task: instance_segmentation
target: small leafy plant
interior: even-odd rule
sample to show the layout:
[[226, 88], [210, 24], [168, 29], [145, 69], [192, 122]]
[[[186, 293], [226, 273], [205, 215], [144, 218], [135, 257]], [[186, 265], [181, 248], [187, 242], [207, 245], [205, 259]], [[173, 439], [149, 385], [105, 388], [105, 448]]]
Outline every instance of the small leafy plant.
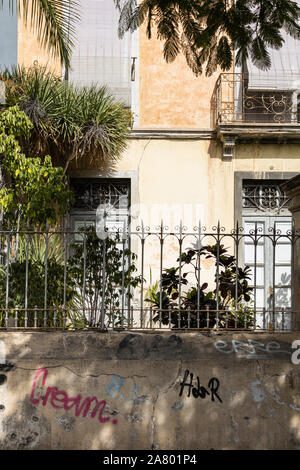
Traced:
[[[208, 245], [198, 249], [187, 249], [177, 261], [180, 265], [164, 270], [160, 284], [155, 292], [152, 290], [151, 295], [144, 299], [153, 306], [155, 311], [154, 322], [160, 322], [164, 325], [171, 325], [176, 328], [186, 328], [225, 327], [230, 328], [234, 327], [241, 328], [253, 326], [253, 313], [249, 305], [253, 288], [249, 286], [250, 272], [250, 267], [238, 268], [235, 257], [228, 254], [227, 249], [222, 245]], [[199, 272], [199, 261], [202, 257], [209, 259], [214, 259], [216, 271], [215, 276], [216, 289], [208, 290], [208, 283], [200, 283]], [[196, 285], [189, 287], [188, 274], [193, 274]], [[185, 268], [192, 268], [192, 272], [187, 272]], [[188, 286], [188, 289], [184, 291], [184, 286]]]
[[[90, 326], [94, 327], [123, 326], [125, 313], [128, 307], [128, 304], [133, 297], [132, 290], [141, 283], [141, 276], [135, 275], [136, 269], [135, 265], [136, 255], [129, 250], [131, 249], [122, 246], [119, 234], [104, 240], [99, 238], [94, 227], [89, 227], [84, 230], [79, 230], [82, 234], [80, 242], [74, 242], [72, 246], [73, 253], [68, 262], [68, 273], [75, 283], [79, 293], [79, 301], [77, 305], [77, 310], [87, 314], [87, 321]], [[105, 314], [105, 325], [101, 325], [101, 313], [104, 308]]]

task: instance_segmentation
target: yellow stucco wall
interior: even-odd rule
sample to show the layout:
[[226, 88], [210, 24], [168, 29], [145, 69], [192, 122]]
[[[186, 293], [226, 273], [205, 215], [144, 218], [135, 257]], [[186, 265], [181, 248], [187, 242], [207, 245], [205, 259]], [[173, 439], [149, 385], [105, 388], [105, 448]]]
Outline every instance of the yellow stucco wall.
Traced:
[[[221, 147], [215, 141], [203, 140], [151, 140], [137, 139], [130, 142], [127, 150], [115, 169], [120, 170], [139, 170], [139, 201], [145, 212], [150, 214], [150, 206], [154, 204], [181, 205], [201, 205], [201, 216], [203, 223], [209, 226], [215, 225], [219, 219], [220, 223], [230, 229], [234, 227], [234, 174], [241, 171], [254, 172], [300, 172], [300, 145], [292, 144], [261, 144], [237, 145], [236, 154], [232, 161], [221, 161]], [[153, 224], [160, 223], [160, 214], [153, 219]], [[198, 220], [194, 217], [191, 222], [195, 224]], [[152, 221], [145, 220], [145, 224]]]
[[41, 47], [38, 36], [34, 30], [30, 26], [30, 19], [26, 25], [21, 14], [18, 21], [18, 65], [21, 66], [29, 67], [36, 64], [36, 65], [45, 66], [55, 74], [61, 76], [62, 72], [62, 68], [59, 60], [52, 55], [46, 49]]
[[139, 97], [140, 127], [159, 128], [211, 128], [211, 100], [217, 77], [219, 73], [215, 73], [212, 77], [207, 77], [203, 74], [197, 78], [188, 67], [184, 57], [181, 53], [173, 63], [166, 64], [163, 55], [163, 41], [156, 40], [156, 33], [154, 28], [151, 40], [146, 38], [145, 27], [141, 27], [139, 35], [139, 68], [140, 72], [139, 81], [140, 93]]

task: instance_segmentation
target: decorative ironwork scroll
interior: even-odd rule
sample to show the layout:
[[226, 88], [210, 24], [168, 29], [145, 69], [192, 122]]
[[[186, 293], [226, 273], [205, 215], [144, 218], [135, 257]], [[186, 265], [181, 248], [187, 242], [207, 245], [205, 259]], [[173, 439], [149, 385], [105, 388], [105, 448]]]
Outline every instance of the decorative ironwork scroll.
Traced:
[[[249, 89], [247, 74], [239, 73], [235, 74], [223, 73], [219, 77], [216, 86], [216, 91], [215, 96], [217, 121], [220, 123], [241, 122], [276, 123], [290, 123], [298, 121], [298, 108], [292, 89], [282, 90], [264, 90], [262, 85], [262, 90], [255, 90]], [[287, 82], [287, 89], [289, 84]]]
[[290, 201], [280, 187], [283, 182], [284, 181], [280, 181], [280, 185], [277, 181], [268, 181], [258, 182], [253, 181], [249, 182], [243, 182], [243, 201], [242, 203], [243, 209], [251, 209], [256, 211], [265, 212], [277, 212], [289, 209]]

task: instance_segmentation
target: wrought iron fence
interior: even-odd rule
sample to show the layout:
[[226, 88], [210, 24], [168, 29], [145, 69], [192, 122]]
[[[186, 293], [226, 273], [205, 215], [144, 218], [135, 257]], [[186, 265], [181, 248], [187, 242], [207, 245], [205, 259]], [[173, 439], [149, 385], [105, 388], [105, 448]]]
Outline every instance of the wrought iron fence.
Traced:
[[[232, 231], [226, 231], [220, 224], [208, 230], [200, 224], [190, 232], [181, 224], [172, 232], [163, 223], [153, 231], [142, 225], [135, 230], [119, 229], [97, 233], [94, 227], [86, 227], [76, 231], [61, 229], [42, 231], [35, 230], [21, 231], [8, 230], [0, 232], [1, 251], [0, 280], [0, 328], [59, 328], [72, 330], [89, 328], [108, 329], [114, 328], [139, 329], [226, 329], [231, 330], [286, 331], [293, 329], [295, 315], [300, 314], [292, 309], [291, 300], [293, 258], [300, 236], [294, 229], [283, 232], [275, 226], [265, 234], [257, 221], [245, 228], [238, 225]], [[271, 280], [270, 285], [266, 285], [266, 278]]]
[[261, 123], [268, 124], [285, 123], [294, 124], [299, 122], [300, 117], [298, 99], [299, 91], [298, 86], [293, 88], [292, 83], [283, 77], [273, 90], [268, 83], [267, 87], [262, 80], [260, 85], [256, 83], [255, 87], [250, 87], [248, 75], [243, 73], [221, 73], [217, 81], [215, 98], [214, 101], [216, 109], [216, 114], [215, 119], [218, 124], [235, 123]]

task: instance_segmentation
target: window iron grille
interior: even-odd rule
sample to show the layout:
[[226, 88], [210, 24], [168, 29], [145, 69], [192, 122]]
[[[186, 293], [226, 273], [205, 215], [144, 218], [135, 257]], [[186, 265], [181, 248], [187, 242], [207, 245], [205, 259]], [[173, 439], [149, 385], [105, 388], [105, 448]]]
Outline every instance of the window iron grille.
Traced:
[[71, 209], [72, 211], [76, 210], [85, 211], [96, 211], [99, 205], [108, 205], [113, 208], [128, 209], [130, 197], [128, 181], [97, 180], [93, 181], [80, 179], [76, 180], [72, 180], [70, 187], [74, 194], [74, 202]]
[[266, 181], [262, 182], [252, 181], [247, 181], [243, 182], [242, 197], [242, 204], [243, 210], [250, 210], [258, 212], [271, 213], [269, 212], [277, 213], [281, 211], [288, 210], [290, 205], [290, 201], [280, 187], [283, 182], [281, 179], [280, 183], [277, 181]]

